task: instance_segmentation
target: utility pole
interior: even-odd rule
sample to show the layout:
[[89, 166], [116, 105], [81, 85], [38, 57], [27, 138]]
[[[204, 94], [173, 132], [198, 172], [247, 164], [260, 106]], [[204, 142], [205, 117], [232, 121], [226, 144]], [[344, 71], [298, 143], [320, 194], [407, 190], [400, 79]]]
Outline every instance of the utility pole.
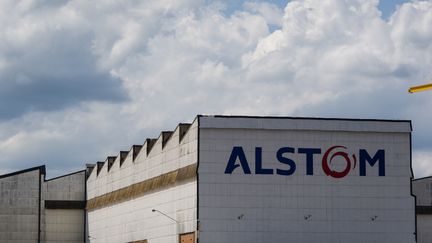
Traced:
[[420, 91], [424, 91], [432, 89], [432, 82], [431, 84], [427, 84], [418, 86], [411, 87], [409, 90], [409, 93], [420, 92]]

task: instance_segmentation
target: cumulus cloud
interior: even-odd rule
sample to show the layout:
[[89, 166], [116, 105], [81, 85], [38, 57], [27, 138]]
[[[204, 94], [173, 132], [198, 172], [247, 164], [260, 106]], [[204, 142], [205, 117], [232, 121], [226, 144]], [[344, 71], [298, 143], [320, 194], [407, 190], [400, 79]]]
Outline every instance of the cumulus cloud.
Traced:
[[3, 30], [0, 34], [0, 119], [8, 119], [20, 116], [27, 112], [34, 111], [57, 111], [84, 101], [99, 100], [116, 102], [126, 100], [127, 96], [118, 77], [111, 75], [109, 69], [102, 68], [97, 65], [98, 57], [92, 53], [92, 44], [94, 37], [94, 31], [88, 28], [88, 21], [68, 6], [65, 2], [50, 6], [47, 2], [29, 1], [24, 2], [2, 1], [0, 8], [0, 26]]
[[[429, 94], [407, 95], [407, 87], [431, 78], [432, 49], [432, 1], [418, 1], [401, 5], [388, 20], [381, 17], [377, 0], [329, 1], [307, 0], [290, 1], [283, 9], [274, 4], [258, 1], [244, 3], [241, 8], [226, 15], [223, 4], [199, 0], [165, 1], [119, 1], [93, 2], [77, 0], [52, 3], [48, 1], [31, 1], [24, 3], [13, 1], [2, 1], [0, 8], [0, 25], [5, 31], [0, 32], [0, 112], [0, 152], [2, 156], [0, 163], [5, 169], [19, 169], [37, 162], [46, 163], [51, 170], [60, 171], [77, 168], [86, 162], [94, 162], [136, 143], [142, 143], [146, 137], [158, 135], [158, 131], [174, 128], [177, 122], [191, 121], [198, 113], [309, 116], [412, 119], [415, 131], [413, 139], [415, 150], [427, 151], [432, 148], [429, 138], [432, 134], [428, 127], [432, 114], [425, 112], [432, 104]], [[414, 168], [423, 168], [432, 155], [415, 155]]]
[[418, 151], [414, 154], [413, 158], [413, 162], [414, 160], [416, 166], [413, 167], [414, 174], [416, 175], [416, 178], [420, 178], [430, 176], [432, 175], [432, 165], [431, 167], [432, 161], [431, 163], [432, 152], [428, 151]]

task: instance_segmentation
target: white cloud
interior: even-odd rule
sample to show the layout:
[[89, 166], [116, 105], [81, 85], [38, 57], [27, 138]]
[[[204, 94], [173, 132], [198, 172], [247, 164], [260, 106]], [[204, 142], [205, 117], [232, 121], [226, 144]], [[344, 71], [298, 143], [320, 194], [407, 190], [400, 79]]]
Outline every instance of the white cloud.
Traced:
[[432, 175], [432, 152], [428, 151], [418, 151], [413, 154], [413, 170], [415, 178], [420, 178], [430, 176]]
[[274, 26], [280, 27], [282, 24], [283, 10], [274, 4], [269, 3], [265, 2], [246, 2], [244, 5], [245, 10], [246, 10], [252, 13], [258, 14], [264, 17], [267, 23]]
[[[293, 115], [413, 119], [414, 127], [414, 148], [431, 149], [429, 122], [432, 118], [425, 110], [432, 105], [430, 94], [409, 95], [405, 93], [409, 86], [432, 76], [432, 42], [432, 5], [430, 1], [403, 4], [388, 21], [381, 19], [377, 0], [363, 1], [315, 0], [291, 1], [283, 10], [272, 4], [260, 2], [245, 3], [244, 8], [227, 16], [218, 4], [207, 5], [197, 0], [169, 1], [119, 1], [91, 2], [82, 0], [65, 2], [49, 6], [49, 2], [34, 2], [28, 5], [18, 4], [14, 1], [2, 1], [0, 8], [0, 26], [5, 30], [0, 33], [0, 77], [13, 71], [17, 73], [14, 85], [0, 83], [19, 91], [19, 85], [44, 82], [34, 78], [34, 73], [54, 72], [57, 77], [98, 77], [97, 82], [90, 78], [86, 81], [76, 83], [68, 103], [48, 110], [33, 108], [32, 103], [43, 103], [43, 98], [56, 83], [50, 83], [37, 99], [30, 95], [20, 106], [21, 112], [0, 122], [0, 140], [1, 166], [10, 169], [20, 169], [36, 161], [46, 162], [49, 169], [59, 171], [103, 159], [121, 149], [126, 149], [133, 143], [142, 143], [147, 136], [157, 136], [157, 131], [174, 128], [177, 122], [190, 121], [197, 113], [270, 115]], [[116, 90], [121, 90], [128, 96], [127, 100], [108, 98], [117, 95]], [[121, 82], [105, 82], [103, 78], [110, 78]], [[67, 90], [59, 89], [66, 98]], [[417, 159], [422, 160], [431, 155], [427, 154]], [[414, 163], [415, 169], [424, 163]], [[65, 102], [60, 96], [55, 101]]]

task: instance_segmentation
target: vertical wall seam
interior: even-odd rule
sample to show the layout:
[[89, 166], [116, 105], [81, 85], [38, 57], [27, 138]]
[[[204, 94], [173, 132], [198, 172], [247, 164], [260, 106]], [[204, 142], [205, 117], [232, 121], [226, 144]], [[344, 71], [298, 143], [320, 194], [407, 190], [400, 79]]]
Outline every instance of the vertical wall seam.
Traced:
[[40, 168], [39, 170], [39, 178], [38, 176], [39, 184], [39, 199], [38, 206], [39, 204], [38, 213], [38, 243], [41, 243], [41, 199], [42, 201], [41, 194], [42, 187], [41, 178], [41, 173], [42, 175]]
[[198, 115], [197, 118], [197, 127], [198, 125], [197, 134], [197, 160], [196, 165], [197, 163], [196, 169], [197, 187], [197, 219], [196, 223], [197, 227], [196, 228], [197, 233], [196, 236], [196, 242], [199, 243], [199, 230], [200, 225], [199, 208], [199, 171], [200, 153], [200, 115]]
[[[409, 133], [410, 152], [410, 168], [411, 172], [410, 185], [410, 193], [411, 195], [414, 199], [414, 231], [413, 233], [415, 237], [415, 242], [417, 242], [418, 235], [417, 234], [417, 199], [416, 195], [413, 194], [413, 189], [412, 185], [413, 179], [414, 173], [413, 175], [412, 160], [412, 132]], [[411, 126], [411, 131], [412, 129], [412, 124]], [[411, 122], [410, 123], [411, 125]]]
[[[83, 211], [84, 213], [84, 225], [83, 238], [83, 242], [86, 243], [86, 239], [87, 221], [87, 213], [86, 206], [85, 206]], [[84, 174], [84, 200], [87, 204], [87, 179], [86, 181], [87, 175], [87, 171], [85, 171]]]

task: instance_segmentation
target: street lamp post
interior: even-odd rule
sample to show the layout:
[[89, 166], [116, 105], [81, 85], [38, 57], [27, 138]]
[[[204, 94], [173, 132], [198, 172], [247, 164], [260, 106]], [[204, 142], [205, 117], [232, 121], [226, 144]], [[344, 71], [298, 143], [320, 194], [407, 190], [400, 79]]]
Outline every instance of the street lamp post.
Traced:
[[179, 224], [179, 220], [178, 222], [177, 220], [162, 212], [156, 209], [152, 209], [152, 212], [157, 212], [162, 215], [170, 219], [178, 224]]

